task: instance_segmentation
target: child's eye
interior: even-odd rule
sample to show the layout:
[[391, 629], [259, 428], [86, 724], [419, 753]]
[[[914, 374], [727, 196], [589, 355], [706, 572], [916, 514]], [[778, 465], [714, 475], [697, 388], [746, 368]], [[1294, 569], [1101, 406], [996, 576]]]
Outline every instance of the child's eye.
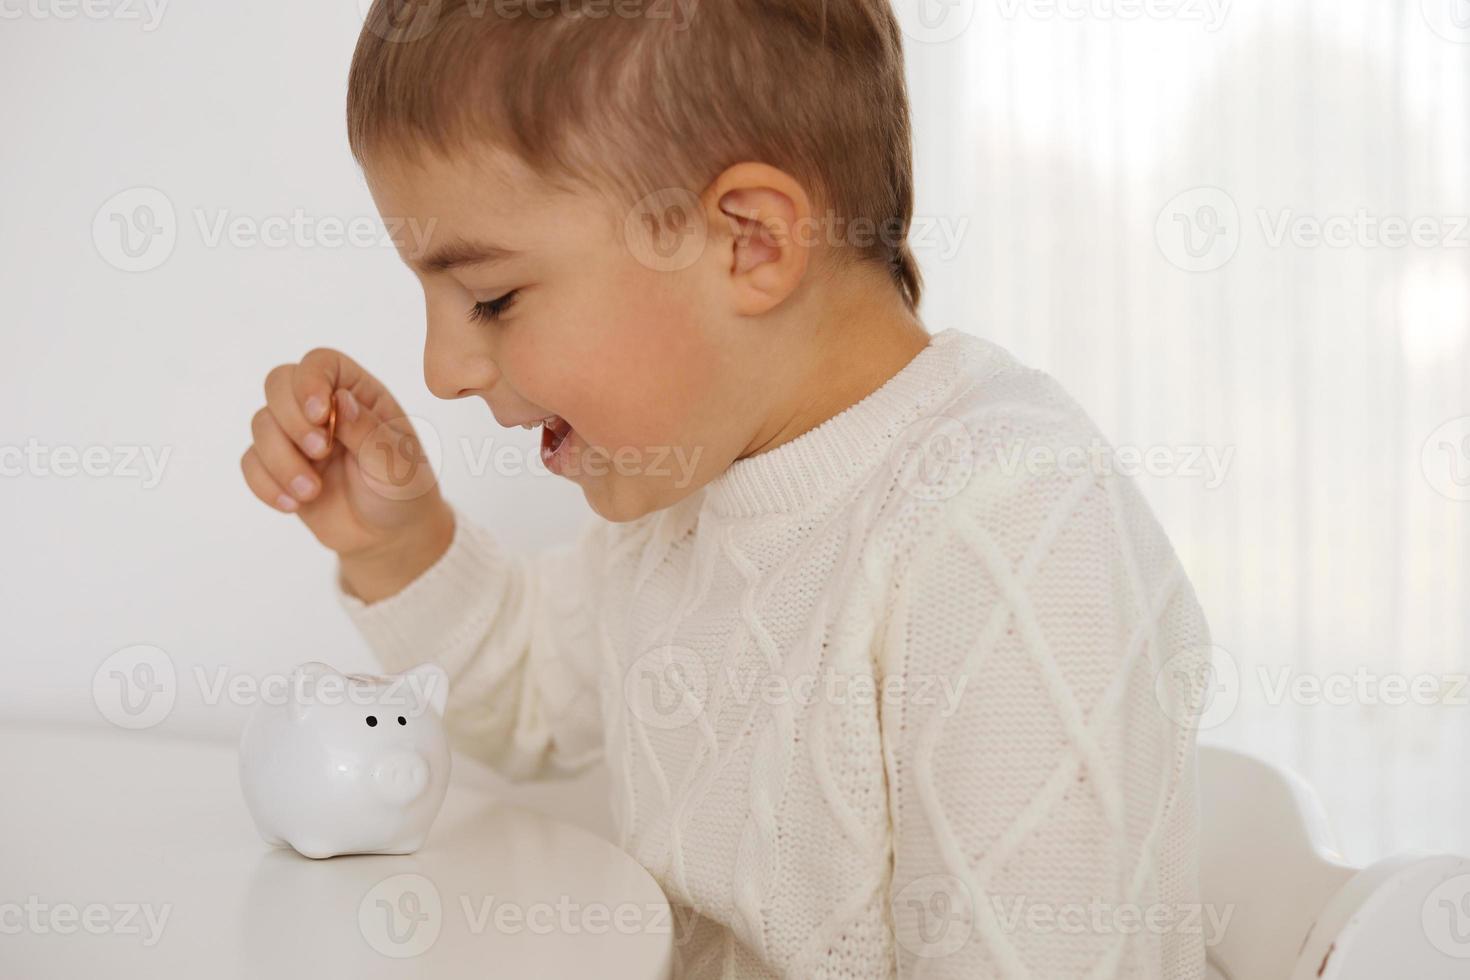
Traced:
[[475, 303], [468, 315], [469, 319], [473, 321], [490, 321], [498, 319], [505, 310], [510, 307], [518, 291], [513, 290], [493, 300]]

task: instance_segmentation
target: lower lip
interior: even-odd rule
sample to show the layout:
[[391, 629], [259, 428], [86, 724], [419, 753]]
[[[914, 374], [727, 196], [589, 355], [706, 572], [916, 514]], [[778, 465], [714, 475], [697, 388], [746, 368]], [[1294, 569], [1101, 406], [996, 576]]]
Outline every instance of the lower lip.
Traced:
[[551, 447], [554, 435], [543, 425], [540, 454], [542, 462], [550, 472], [563, 476], [565, 463], [572, 442], [576, 437], [576, 431], [569, 428], [554, 452]]

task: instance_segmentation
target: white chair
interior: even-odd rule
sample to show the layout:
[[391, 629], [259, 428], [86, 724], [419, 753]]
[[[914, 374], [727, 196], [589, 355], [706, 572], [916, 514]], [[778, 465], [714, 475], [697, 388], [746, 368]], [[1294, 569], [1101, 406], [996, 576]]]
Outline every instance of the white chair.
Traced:
[[1212, 746], [1199, 747], [1199, 781], [1202, 819], [1201, 886], [1203, 901], [1218, 912], [1232, 912], [1222, 939], [1209, 950], [1210, 978], [1234, 980], [1463, 980], [1470, 977], [1470, 859], [1443, 855], [1407, 854], [1393, 856], [1363, 869], [1351, 868], [1336, 852], [1317, 796], [1300, 777], [1243, 753]]

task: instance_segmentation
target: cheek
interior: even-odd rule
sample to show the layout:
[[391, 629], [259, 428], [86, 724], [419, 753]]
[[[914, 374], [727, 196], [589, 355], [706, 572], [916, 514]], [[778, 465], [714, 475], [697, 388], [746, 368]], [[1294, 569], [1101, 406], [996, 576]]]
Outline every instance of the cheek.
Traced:
[[599, 302], [600, 312], [589, 312], [581, 330], [577, 373], [585, 439], [590, 443], [610, 448], [621, 445], [642, 447], [684, 444], [691, 436], [699, 414], [711, 401], [719, 356], [703, 331], [694, 300], [681, 289], [676, 276], [664, 272], [625, 277], [612, 296]]

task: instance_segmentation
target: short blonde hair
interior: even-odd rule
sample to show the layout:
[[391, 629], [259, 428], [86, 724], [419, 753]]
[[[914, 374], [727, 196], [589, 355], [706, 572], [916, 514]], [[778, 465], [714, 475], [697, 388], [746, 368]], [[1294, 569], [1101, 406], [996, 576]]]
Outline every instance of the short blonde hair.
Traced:
[[918, 309], [922, 279], [907, 242], [913, 207], [911, 130], [900, 30], [887, 0], [375, 0], [360, 36], [349, 75], [346, 122], [352, 152], [361, 165], [382, 154], [415, 160], [424, 145], [445, 156], [482, 142], [509, 151], [554, 185], [565, 180], [611, 190], [629, 204], [658, 189], [682, 188], [697, 192], [729, 165], [753, 159], [780, 168], [802, 182], [816, 211], [861, 236], [839, 252], [886, 268], [911, 310]]

